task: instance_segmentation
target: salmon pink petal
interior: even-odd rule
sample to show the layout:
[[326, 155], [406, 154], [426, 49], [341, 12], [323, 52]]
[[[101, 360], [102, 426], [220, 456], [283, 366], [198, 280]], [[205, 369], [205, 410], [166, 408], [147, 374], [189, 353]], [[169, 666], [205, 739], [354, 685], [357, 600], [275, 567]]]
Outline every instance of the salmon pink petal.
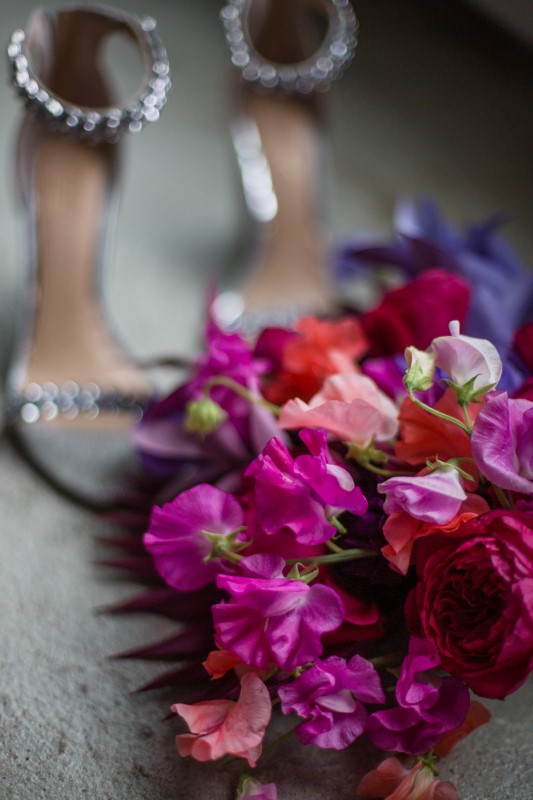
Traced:
[[393, 757], [384, 760], [376, 769], [371, 771], [365, 775], [358, 785], [357, 792], [363, 800], [381, 800], [389, 796], [401, 783], [408, 773], [397, 758]]

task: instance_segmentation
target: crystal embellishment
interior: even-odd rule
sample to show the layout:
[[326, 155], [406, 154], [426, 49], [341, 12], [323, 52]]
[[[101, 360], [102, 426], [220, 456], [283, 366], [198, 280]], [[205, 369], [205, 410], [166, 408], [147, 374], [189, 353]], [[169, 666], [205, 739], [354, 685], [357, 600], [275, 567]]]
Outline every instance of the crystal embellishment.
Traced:
[[329, 22], [328, 30], [320, 47], [311, 57], [301, 62], [289, 65], [274, 63], [263, 57], [256, 49], [250, 38], [247, 21], [251, 0], [229, 0], [221, 12], [221, 19], [226, 32], [226, 39], [231, 51], [231, 58], [233, 65], [240, 69], [246, 82], [258, 83], [265, 90], [279, 90], [307, 94], [314, 91], [326, 91], [332, 82], [340, 77], [353, 58], [357, 42], [358, 22], [349, 0], [325, 0], [324, 4], [328, 12]]
[[124, 15], [124, 21], [135, 34], [147, 62], [147, 76], [136, 98], [125, 109], [109, 108], [96, 112], [92, 109], [76, 107], [53, 93], [48, 86], [43, 85], [34, 71], [26, 53], [26, 33], [18, 28], [12, 35], [7, 48], [8, 59], [11, 66], [13, 83], [18, 92], [24, 96], [27, 106], [41, 117], [51, 129], [95, 141], [117, 142], [125, 132], [138, 133], [149, 123], [157, 120], [166, 102], [171, 86], [170, 69], [166, 51], [157, 32], [155, 19], [148, 17], [143, 19], [130, 15]]

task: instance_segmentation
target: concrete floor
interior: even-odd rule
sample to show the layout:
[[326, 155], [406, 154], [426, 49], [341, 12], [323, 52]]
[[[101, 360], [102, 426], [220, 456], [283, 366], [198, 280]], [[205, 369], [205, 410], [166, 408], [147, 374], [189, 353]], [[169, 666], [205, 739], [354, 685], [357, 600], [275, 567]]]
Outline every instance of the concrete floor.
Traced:
[[[5, 800], [176, 800], [229, 800], [239, 767], [198, 767], [173, 753], [173, 724], [160, 722], [173, 694], [132, 696], [128, 692], [158, 671], [153, 665], [107, 661], [109, 654], [164, 635], [174, 626], [155, 618], [123, 620], [95, 615], [96, 607], [133, 593], [134, 585], [106, 574], [92, 564], [100, 555], [94, 536], [103, 533], [104, 524], [52, 494], [2, 440], [0, 447], [0, 586], [0, 799]], [[356, 231], [387, 233], [396, 197], [431, 193], [453, 220], [466, 222], [505, 208], [509, 213], [508, 237], [526, 261], [533, 263], [531, 146], [533, 115], [528, 75], [532, 60], [520, 46], [462, 15], [455, 3], [423, 0], [362, 0], [356, 5], [362, 32], [356, 62], [332, 95], [332, 132], [334, 167], [331, 215], [334, 234]], [[211, 0], [156, 0], [146, 4], [135, 0], [117, 5], [158, 17], [173, 66], [174, 91], [161, 121], [131, 142], [111, 283], [110, 305], [119, 330], [141, 356], [195, 348], [205, 288], [238, 234], [238, 205], [227, 133], [227, 56], [217, 18], [218, 3]], [[461, 800], [525, 800], [531, 797], [531, 691], [525, 688], [504, 703], [490, 703], [496, 720], [460, 746], [443, 771], [459, 783]], [[278, 782], [280, 800], [352, 800], [359, 777], [372, 763], [364, 747], [332, 755], [291, 745], [265, 763], [266, 777]], [[23, 279], [11, 178], [18, 106], [2, 72], [0, 83], [0, 143], [2, 178], [0, 185], [0, 338], [2, 362], [7, 362]], [[6, 41], [12, 29], [24, 25], [31, 7], [30, 1], [0, 2], [0, 37]]]

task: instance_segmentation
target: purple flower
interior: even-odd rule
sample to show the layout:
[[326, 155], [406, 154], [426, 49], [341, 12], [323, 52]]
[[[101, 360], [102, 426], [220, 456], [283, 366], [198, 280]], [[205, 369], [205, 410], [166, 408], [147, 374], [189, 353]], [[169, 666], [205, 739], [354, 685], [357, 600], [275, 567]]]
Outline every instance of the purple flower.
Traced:
[[[320, 584], [310, 586], [302, 581], [283, 577], [282, 571], [283, 559], [270, 556], [269, 563], [275, 567], [268, 578], [259, 577], [219, 575], [216, 584], [230, 594], [230, 601], [214, 605], [212, 609], [218, 646], [231, 651], [240, 657], [246, 664], [267, 670], [274, 664], [289, 672], [317, 658], [322, 652], [321, 635], [336, 629], [343, 623], [344, 611], [341, 602], [333, 590]], [[262, 557], [253, 555], [255, 575], [256, 565]], [[245, 569], [248, 559], [244, 558], [240, 565]]]
[[468, 689], [463, 682], [452, 677], [439, 678], [433, 675], [422, 674], [439, 666], [440, 660], [435, 646], [427, 640], [410, 637], [409, 653], [404, 660], [396, 688], [397, 707], [376, 712], [370, 716], [366, 728], [366, 732], [371, 741], [380, 749], [415, 754], [423, 753], [433, 748], [446, 732], [459, 727], [465, 719], [470, 702]]
[[250, 465], [245, 474], [254, 480], [253, 497], [256, 508], [256, 515], [264, 532], [272, 536], [284, 529], [290, 530], [297, 541], [303, 544], [318, 544], [332, 538], [337, 530], [328, 520], [346, 510], [358, 515], [367, 512], [367, 502], [348, 471], [334, 462], [327, 448], [325, 431], [304, 430], [299, 434], [311, 453], [294, 458], [279, 438], [272, 438], [263, 451]]
[[329, 749], [342, 749], [348, 746], [363, 733], [368, 715], [363, 703], [383, 703], [385, 699], [378, 674], [372, 664], [356, 654], [348, 663], [343, 658], [333, 656], [323, 661], [318, 659], [311, 668], [304, 672], [291, 683], [279, 688], [279, 693], [282, 703], [283, 714], [294, 712], [300, 716], [308, 719], [296, 728], [296, 733], [303, 744], [313, 744], [319, 747]]
[[428, 474], [422, 474], [412, 477], [393, 477], [378, 485], [378, 490], [386, 495], [384, 510], [389, 515], [397, 511], [403, 510], [416, 519], [435, 524], [447, 524], [456, 515], [467, 496], [463, 489], [458, 471], [452, 467], [434, 470]]
[[240, 782], [235, 800], [277, 800], [277, 789], [275, 783], [263, 784], [253, 778], [247, 776]]
[[477, 466], [488, 480], [501, 488], [530, 495], [533, 491], [533, 402], [526, 399], [510, 399], [506, 392], [493, 392], [489, 394], [475, 422], [471, 439], [473, 457]]
[[145, 547], [151, 553], [158, 572], [169, 585], [181, 591], [188, 591], [198, 589], [210, 583], [221, 569], [221, 557], [225, 546], [229, 543], [227, 537], [239, 528], [243, 521], [243, 512], [237, 500], [231, 495], [207, 484], [200, 484], [177, 496], [172, 502], [153, 509], [148, 532], [144, 536]]
[[441, 215], [434, 202], [426, 201], [419, 204], [404, 202], [397, 206], [395, 218], [395, 238], [390, 242], [374, 242], [360, 238], [349, 241], [339, 247], [336, 256], [336, 273], [342, 279], [363, 273], [372, 276], [377, 265], [396, 266], [409, 278], [438, 266], [465, 278], [471, 286], [472, 292], [466, 327], [467, 334], [490, 339], [498, 348], [510, 345], [515, 329], [530, 316], [533, 303], [533, 276], [524, 269], [511, 249], [497, 233], [503, 221], [499, 216], [468, 227], [462, 232], [454, 230]]
[[212, 386], [209, 396], [224, 410], [227, 420], [215, 432], [203, 438], [187, 432], [184, 428], [184, 411], [188, 402], [202, 400], [207, 382], [219, 376], [227, 377], [257, 394], [259, 377], [266, 368], [266, 362], [254, 357], [250, 346], [239, 334], [223, 332], [210, 318], [206, 328], [206, 351], [195, 362], [191, 378], [166, 397], [153, 403], [133, 431], [132, 438], [147, 468], [162, 475], [175, 474], [181, 464], [193, 463], [205, 472], [206, 478], [199, 477], [195, 482], [214, 479], [234, 469], [239, 469], [261, 450], [269, 439], [279, 433], [275, 418], [265, 409], [242, 398], [231, 389], [223, 386]]

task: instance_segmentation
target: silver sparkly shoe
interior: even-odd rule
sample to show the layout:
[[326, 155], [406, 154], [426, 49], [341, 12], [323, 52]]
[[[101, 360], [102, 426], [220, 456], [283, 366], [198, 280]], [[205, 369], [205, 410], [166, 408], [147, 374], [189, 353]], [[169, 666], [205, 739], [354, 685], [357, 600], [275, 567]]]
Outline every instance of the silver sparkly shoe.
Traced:
[[289, 325], [306, 313], [332, 313], [335, 303], [326, 272], [326, 237], [323, 219], [327, 152], [322, 95], [342, 74], [353, 58], [357, 39], [357, 21], [349, 0], [233, 0], [229, 1], [220, 13], [238, 82], [238, 104], [231, 132], [239, 169], [248, 216], [252, 223], [252, 236], [240, 268], [231, 270], [229, 288], [219, 294], [212, 305], [215, 318], [224, 328], [253, 332], [267, 325]]
[[[98, 5], [78, 4], [55, 10], [39, 8], [31, 16], [26, 31], [16, 30], [9, 41], [8, 54], [14, 85], [26, 108], [18, 143], [17, 178], [28, 226], [30, 280], [18, 338], [6, 382], [6, 408], [8, 429], [35, 468], [53, 485], [87, 505], [101, 505], [124, 477], [124, 461], [133, 462], [125, 433], [132, 421], [140, 417], [152, 390], [142, 370], [113, 337], [103, 315], [100, 286], [109, 223], [116, 201], [121, 140], [126, 133], [139, 133], [147, 124], [158, 119], [170, 88], [169, 64], [153, 20]], [[103, 47], [114, 34], [133, 42], [144, 64], [144, 77], [134, 96], [117, 105], [101, 62]]]

